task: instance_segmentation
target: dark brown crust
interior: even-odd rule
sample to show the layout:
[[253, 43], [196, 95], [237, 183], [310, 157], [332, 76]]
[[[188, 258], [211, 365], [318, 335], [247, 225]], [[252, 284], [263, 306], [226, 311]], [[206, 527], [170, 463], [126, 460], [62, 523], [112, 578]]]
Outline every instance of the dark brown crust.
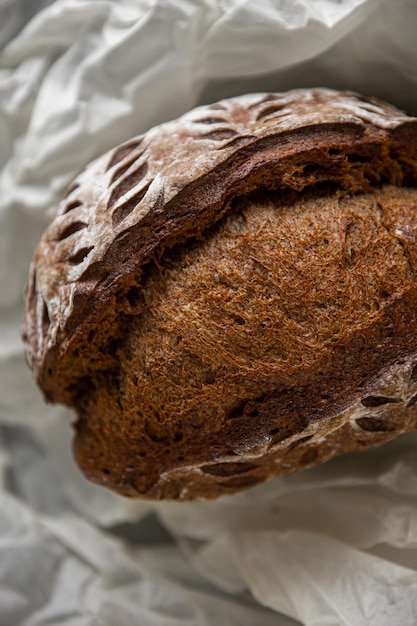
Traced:
[[[415, 187], [417, 180], [417, 121], [378, 101], [348, 93], [338, 93], [327, 90], [300, 90], [282, 94], [257, 94], [202, 107], [169, 124], [162, 125], [108, 153], [87, 167], [67, 193], [36, 250], [27, 289], [24, 328], [26, 353], [36, 379], [48, 400], [75, 406], [81, 414], [86, 390], [97, 383], [101, 373], [117, 367], [117, 355], [112, 347], [128, 317], [139, 313], [120, 309], [128, 293], [141, 288], [143, 269], [152, 261], [158, 262], [166, 250], [202, 235], [228, 211], [234, 198], [262, 190], [301, 192], [315, 187], [337, 189], [349, 194], [362, 193], [383, 185]], [[335, 376], [340, 380], [340, 361], [334, 360], [334, 368], [319, 387], [316, 379], [298, 380], [290, 405], [280, 389], [276, 394], [259, 394], [257, 422], [240, 420], [240, 431], [222, 432], [231, 445], [236, 438], [260, 442], [272, 429], [277, 415], [288, 416], [289, 432], [281, 437], [292, 454], [279, 469], [275, 454], [266, 455], [262, 469], [243, 476], [249, 469], [236, 468], [236, 475], [220, 480], [221, 469], [210, 468], [217, 440], [208, 442], [213, 453], [192, 461], [172, 470], [169, 479], [162, 463], [140, 470], [146, 487], [132, 487], [134, 480], [126, 474], [126, 466], [132, 467], [126, 434], [111, 442], [115, 452], [111, 457], [117, 478], [106, 478], [98, 468], [106, 444], [95, 433], [90, 435], [86, 416], [79, 421], [76, 455], [88, 476], [128, 495], [145, 495], [149, 497], [211, 497], [252, 484], [269, 476], [311, 464], [358, 446], [349, 443], [349, 433], [333, 442], [327, 429], [326, 445], [313, 457], [311, 438], [319, 436], [316, 424], [331, 416], [333, 427], [344, 414], [340, 428], [346, 428], [346, 413], [360, 402], [356, 386], [367, 362], [373, 363], [368, 382], [376, 388], [387, 384], [387, 371], [401, 380], [401, 391], [408, 405], [408, 381], [416, 348], [411, 338], [408, 349], [399, 323], [410, 309], [393, 301], [385, 319], [395, 318], [396, 340], [390, 343], [384, 354], [361, 356], [349, 347], [349, 358], [344, 365], [347, 391], [340, 400], [335, 393], [325, 406], [318, 401]], [[388, 428], [376, 435], [377, 421], [359, 413], [365, 440], [375, 444], [395, 435]], [[396, 434], [411, 428], [415, 420], [412, 404]], [[372, 353], [379, 327], [377, 323], [366, 331]], [[403, 302], [414, 308], [416, 296], [403, 288]], [[305, 445], [309, 444], [303, 462], [298, 458]], [[250, 398], [241, 416], [250, 412]], [[294, 401], [297, 394], [309, 400]]]

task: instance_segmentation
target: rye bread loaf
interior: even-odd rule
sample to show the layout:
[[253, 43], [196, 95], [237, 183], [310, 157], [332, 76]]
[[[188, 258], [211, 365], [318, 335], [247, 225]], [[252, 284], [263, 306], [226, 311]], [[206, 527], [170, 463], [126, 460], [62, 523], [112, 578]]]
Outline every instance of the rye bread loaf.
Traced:
[[417, 120], [375, 99], [317, 88], [279, 94], [248, 95], [197, 108], [177, 120], [158, 127], [119, 146], [89, 165], [70, 187], [36, 249], [26, 293], [23, 334], [28, 360], [46, 400], [72, 406], [76, 412], [74, 453], [86, 477], [130, 497], [181, 499], [212, 498], [251, 486], [270, 478], [320, 463], [342, 453], [379, 445], [417, 426]]

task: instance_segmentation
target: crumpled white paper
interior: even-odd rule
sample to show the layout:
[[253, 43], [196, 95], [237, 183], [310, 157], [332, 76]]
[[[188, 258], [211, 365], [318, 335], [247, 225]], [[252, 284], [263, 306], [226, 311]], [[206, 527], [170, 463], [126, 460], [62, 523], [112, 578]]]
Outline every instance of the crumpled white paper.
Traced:
[[412, 433], [380, 449], [343, 457], [317, 468], [268, 483], [238, 495], [211, 502], [188, 504], [134, 502], [86, 482], [74, 465], [70, 450], [72, 414], [61, 407], [45, 406], [24, 362], [19, 332], [22, 291], [33, 249], [55, 204], [69, 182], [88, 161], [114, 145], [196, 105], [240, 93], [317, 85], [361, 91], [382, 97], [417, 115], [417, 49], [415, 45], [416, 3], [409, 0], [258, 0], [44, 0], [34, 9], [27, 0], [0, 0], [0, 275], [0, 624], [38, 626], [49, 624], [90, 625], [288, 626], [297, 623], [313, 626], [416, 626], [417, 620], [417, 433]]

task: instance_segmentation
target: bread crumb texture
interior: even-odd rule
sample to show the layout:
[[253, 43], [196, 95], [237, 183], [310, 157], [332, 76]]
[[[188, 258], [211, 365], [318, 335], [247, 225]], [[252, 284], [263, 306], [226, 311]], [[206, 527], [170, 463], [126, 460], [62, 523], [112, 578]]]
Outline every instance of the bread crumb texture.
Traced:
[[[27, 289], [24, 337], [29, 361], [47, 400], [67, 403], [76, 410], [74, 453], [86, 476], [127, 496], [160, 499], [207, 499], [246, 488], [272, 477], [321, 463], [341, 453], [379, 445], [417, 426], [417, 255], [417, 122], [375, 100], [323, 90], [307, 90], [278, 94], [248, 96], [199, 109], [126, 144], [90, 165], [71, 188], [37, 248]], [[178, 163], [177, 142], [186, 155]], [[171, 152], [165, 144], [169, 130]]]

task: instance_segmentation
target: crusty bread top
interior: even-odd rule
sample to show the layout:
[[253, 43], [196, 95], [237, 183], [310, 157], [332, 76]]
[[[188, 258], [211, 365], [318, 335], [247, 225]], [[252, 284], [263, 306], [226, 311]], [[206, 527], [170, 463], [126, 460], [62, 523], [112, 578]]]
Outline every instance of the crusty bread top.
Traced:
[[95, 348], [110, 344], [120, 321], [119, 298], [138, 288], [142, 267], [150, 260], [159, 258], [164, 250], [198, 235], [221, 218], [228, 208], [233, 197], [249, 193], [258, 188], [300, 191], [315, 185], [332, 184], [352, 192], [365, 191], [371, 186], [385, 184], [417, 184], [417, 120], [375, 99], [323, 89], [293, 91], [283, 94], [257, 94], [240, 97], [197, 108], [175, 121], [164, 124], [110, 151], [88, 166], [70, 187], [36, 249], [27, 289], [23, 333], [28, 360], [47, 399], [71, 404], [84, 376], [111, 364], [111, 349], [96, 355]]

